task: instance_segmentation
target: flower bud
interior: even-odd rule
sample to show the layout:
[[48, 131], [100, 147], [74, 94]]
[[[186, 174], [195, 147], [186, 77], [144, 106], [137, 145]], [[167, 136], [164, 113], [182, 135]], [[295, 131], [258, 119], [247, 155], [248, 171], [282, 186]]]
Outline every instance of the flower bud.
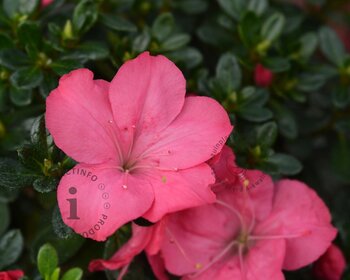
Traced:
[[261, 64], [257, 64], [254, 71], [254, 75], [255, 83], [257, 86], [264, 87], [268, 87], [271, 85], [273, 78], [273, 73], [267, 68], [266, 68]]

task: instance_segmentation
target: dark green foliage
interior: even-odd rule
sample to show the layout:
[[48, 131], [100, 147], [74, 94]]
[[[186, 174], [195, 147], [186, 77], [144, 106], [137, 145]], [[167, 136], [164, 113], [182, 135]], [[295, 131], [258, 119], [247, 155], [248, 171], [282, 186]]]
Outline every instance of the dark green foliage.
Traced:
[[[350, 33], [350, 14], [344, 6], [348, 1], [308, 0], [304, 10], [280, 0], [153, 0], [57, 0], [43, 8], [39, 0], [1, 0], [0, 5], [0, 270], [22, 266], [27, 269], [28, 279], [38, 279], [40, 273], [43, 279], [79, 280], [83, 272], [76, 266], [84, 268], [84, 279], [114, 279], [117, 272], [90, 274], [86, 271], [89, 260], [104, 257], [110, 257], [130, 236], [130, 225], [123, 227], [104, 244], [82, 239], [63, 223], [56, 201], [56, 189], [62, 175], [74, 165], [74, 161], [62, 153], [54, 144], [44, 125], [45, 99], [58, 84], [60, 76], [76, 68], [87, 67], [95, 73], [95, 78], [110, 81], [123, 63], [146, 50], [154, 54], [162, 54], [174, 61], [186, 76], [188, 92], [213, 97], [225, 107], [235, 128], [227, 143], [235, 152], [238, 164], [244, 168], [260, 169], [278, 178], [287, 176], [305, 181], [319, 193], [331, 210], [335, 224], [339, 229], [338, 243], [349, 259], [350, 251], [349, 201], [350, 197], [350, 56], [338, 29]], [[155, 279], [142, 254], [134, 260], [125, 279]], [[261, 64], [274, 74], [271, 84], [264, 88], [257, 86], [254, 76], [256, 64]], [[312, 279], [310, 267], [294, 272], [286, 272], [286, 280]], [[147, 221], [138, 219], [139, 224], [147, 226]], [[35, 273], [36, 260], [40, 271]]]

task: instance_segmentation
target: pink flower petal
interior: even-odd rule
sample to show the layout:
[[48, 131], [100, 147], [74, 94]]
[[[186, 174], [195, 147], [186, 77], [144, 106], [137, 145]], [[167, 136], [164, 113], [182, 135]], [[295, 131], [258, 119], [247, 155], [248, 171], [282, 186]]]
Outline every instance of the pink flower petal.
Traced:
[[112, 257], [108, 260], [100, 259], [91, 261], [89, 265], [89, 271], [95, 271], [108, 269], [109, 270], [114, 270], [119, 269], [127, 265], [132, 261], [135, 256], [139, 254], [143, 251], [150, 240], [151, 239], [153, 230], [152, 227], [140, 227], [134, 224], [132, 226], [132, 236]]
[[150, 265], [154, 274], [157, 278], [159, 280], [169, 280], [169, 278], [166, 272], [164, 264], [164, 260], [162, 258], [161, 254], [152, 255], [148, 255], [147, 253], [147, 258]]
[[276, 185], [276, 191], [272, 213], [268, 221], [265, 222], [266, 230], [273, 225], [280, 227], [275, 229], [275, 234], [290, 236], [295, 235], [300, 237], [294, 238], [286, 238], [287, 245], [286, 250], [286, 257], [284, 262], [283, 269], [290, 270], [298, 269], [313, 262], [321, 256], [327, 249], [336, 235], [337, 231], [330, 223], [331, 217], [328, 209], [324, 203], [318, 196], [315, 191], [298, 181], [288, 180], [281, 180]]
[[149, 148], [146, 154], [159, 155], [159, 167], [172, 169], [177, 168], [181, 169], [191, 167], [197, 165], [206, 161], [221, 151], [232, 129], [227, 113], [219, 103], [212, 99], [207, 97], [187, 97], [183, 109], [179, 115], [164, 131], [160, 133], [158, 140]]
[[346, 261], [344, 256], [342, 252], [338, 246], [332, 244], [322, 256], [314, 263], [313, 270], [313, 275], [319, 280], [341, 280], [346, 268]]
[[78, 233], [82, 235], [99, 241], [103, 241], [117, 229], [124, 224], [144, 214], [150, 207], [153, 201], [154, 196], [152, 188], [146, 179], [141, 175], [129, 175], [125, 179], [125, 174], [120, 172], [116, 169], [105, 165], [99, 165], [95, 166], [79, 164], [63, 176], [58, 187], [58, 201], [62, 216], [64, 222]]
[[[136, 137], [142, 134], [154, 134], [167, 127], [170, 123], [179, 113], [183, 106], [186, 89], [186, 82], [181, 72], [174, 63], [163, 56], [151, 56], [147, 51], [136, 58], [125, 63], [119, 70], [111, 83], [109, 96], [116, 122], [121, 130], [135, 126], [136, 130]], [[145, 136], [143, 135], [140, 145], [143, 145]], [[135, 147], [139, 144], [135, 140]]]
[[153, 187], [155, 197], [153, 205], [147, 213], [143, 217], [151, 221], [155, 222], [162, 218], [165, 214], [185, 209], [186, 208], [193, 207], [214, 202], [215, 200], [215, 195], [208, 186], [214, 182], [214, 178], [212, 174], [212, 171], [207, 164], [201, 164], [201, 165], [183, 170], [179, 170], [178, 172], [161, 171], [148, 178]]
[[58, 88], [52, 91], [46, 101], [46, 125], [49, 131], [52, 135], [56, 145], [68, 155], [77, 161], [91, 164], [96, 163], [101, 163], [111, 159], [118, 160], [117, 152], [111, 136], [111, 125], [108, 121], [113, 119], [108, 97], [108, 82], [93, 81], [93, 73], [86, 69], [79, 69], [63, 76], [60, 80]]

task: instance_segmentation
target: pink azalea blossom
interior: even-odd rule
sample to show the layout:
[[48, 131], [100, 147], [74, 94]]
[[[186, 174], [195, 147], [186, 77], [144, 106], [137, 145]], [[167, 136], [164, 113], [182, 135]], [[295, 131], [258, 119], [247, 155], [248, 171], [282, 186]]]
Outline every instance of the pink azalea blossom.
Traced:
[[337, 245], [332, 244], [328, 249], [315, 263], [313, 267], [313, 273], [317, 279], [322, 280], [339, 280], [341, 279], [346, 267], [346, 261], [344, 255]]
[[150, 56], [147, 52], [124, 64], [110, 83], [102, 80], [94, 80], [91, 72], [86, 69], [78, 69], [62, 77], [57, 88], [51, 92], [47, 100], [46, 124], [57, 146], [79, 163], [61, 179], [58, 189], [58, 201], [63, 221], [81, 235], [100, 241], [104, 240], [122, 225], [141, 216], [153, 222], [159, 221], [165, 214], [187, 208], [213, 202], [216, 198], [208, 185], [215, 181], [212, 171], [206, 161], [219, 152], [232, 129], [228, 116], [220, 104], [208, 97], [193, 96], [185, 98], [186, 88], [185, 80], [181, 72], [173, 63], [163, 56]]
[[[301, 182], [289, 180], [281, 180], [273, 188], [269, 188], [268, 183], [249, 192], [237, 193], [233, 195], [232, 191], [228, 188], [217, 193], [217, 203], [183, 211], [170, 216], [167, 225], [168, 233], [161, 247], [161, 252], [167, 270], [176, 275], [184, 276], [184, 279], [236, 279], [249, 280], [258, 279], [259, 275], [264, 275], [264, 279], [284, 279], [282, 269], [289, 270], [295, 270], [311, 263], [324, 253], [336, 235], [336, 231], [330, 223], [331, 217], [327, 208], [314, 191]], [[266, 199], [260, 199], [257, 193], [254, 198], [253, 192], [260, 192]]]
[[7, 271], [0, 271], [0, 280], [19, 280], [22, 276], [23, 278], [24, 274], [22, 270], [11, 270]]
[[[128, 267], [134, 256], [145, 250], [149, 262], [157, 279], [164, 280], [168, 279], [164, 264], [163, 251], [164, 242], [166, 235], [171, 234], [171, 230], [168, 226], [168, 220], [178, 216], [176, 213], [165, 216], [161, 221], [150, 227], [141, 227], [133, 224], [133, 234], [130, 240], [108, 260], [95, 260], [91, 262], [89, 267], [90, 271], [109, 269], [110, 270], [121, 269], [120, 278], [121, 280]], [[245, 170], [238, 167], [235, 163], [235, 158], [230, 148], [225, 146], [220, 153], [213, 158], [209, 162], [216, 176], [216, 184], [211, 186], [218, 192], [229, 188], [233, 198], [236, 192], [242, 192], [245, 190], [249, 190], [255, 199], [262, 202], [266, 200], [271, 201], [273, 184], [270, 177], [260, 171], [252, 170]], [[206, 219], [206, 215], [208, 211], [221, 211], [221, 205], [213, 205], [206, 207], [193, 208], [190, 212], [198, 210], [199, 216], [195, 217], [199, 219]], [[271, 207], [267, 205], [264, 212], [262, 208], [257, 217], [265, 216], [271, 211]], [[207, 229], [212, 231], [213, 235], [217, 234], [221, 231], [214, 225], [209, 225]], [[200, 235], [201, 229], [196, 232]], [[216, 222], [221, 223], [221, 218]], [[203, 228], [203, 233], [207, 230]], [[181, 260], [184, 255], [180, 255]], [[178, 244], [179, 248], [182, 246]]]

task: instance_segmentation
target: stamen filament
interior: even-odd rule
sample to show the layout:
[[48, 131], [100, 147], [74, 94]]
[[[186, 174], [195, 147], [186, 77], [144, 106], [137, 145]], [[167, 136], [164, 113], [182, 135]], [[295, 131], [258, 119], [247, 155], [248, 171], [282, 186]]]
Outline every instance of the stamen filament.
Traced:
[[189, 278], [197, 277], [197, 276], [201, 274], [207, 270], [212, 266], [224, 256], [228, 253], [230, 249], [236, 245], [240, 244], [239, 243], [238, 241], [232, 241], [216, 256], [206, 265], [199, 271], [195, 273], [190, 275]]
[[238, 255], [240, 267], [242, 280], [246, 280], [247, 279], [245, 267], [243, 257], [243, 253], [244, 245], [240, 244], [238, 247]]
[[180, 252], [183, 256], [187, 262], [188, 261], [191, 264], [193, 264], [193, 262], [188, 256], [185, 251], [179, 243], [175, 238], [171, 231], [170, 232], [169, 228], [166, 228], [166, 230], [170, 237], [170, 240], [176, 245]]
[[311, 234], [311, 231], [304, 231], [304, 232], [296, 234], [277, 235], [263, 235], [259, 236], [251, 235], [248, 237], [248, 240], [266, 240], [283, 239], [289, 239], [302, 237]]
[[241, 214], [234, 208], [228, 204], [220, 200], [217, 200], [216, 203], [225, 207], [231, 211], [236, 215], [240, 222], [243, 230], [244, 229], [246, 228], [245, 223], [243, 218]]

